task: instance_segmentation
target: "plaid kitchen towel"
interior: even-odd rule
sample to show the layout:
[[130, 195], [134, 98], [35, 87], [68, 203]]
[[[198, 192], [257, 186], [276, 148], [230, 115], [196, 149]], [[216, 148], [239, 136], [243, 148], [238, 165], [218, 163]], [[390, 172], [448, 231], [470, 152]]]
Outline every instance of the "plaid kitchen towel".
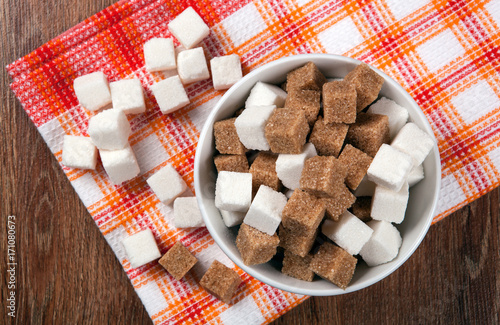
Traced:
[[[88, 120], [93, 114], [79, 106], [72, 88], [73, 78], [98, 70], [104, 71], [111, 81], [135, 77], [140, 79], [146, 91], [147, 113], [129, 117], [133, 132], [129, 140], [138, 159], [141, 171], [140, 176], [119, 186], [112, 185], [101, 165], [94, 171], [77, 170], [61, 166], [122, 265], [155, 324], [186, 323], [207, 323], [228, 324], [245, 321], [250, 324], [268, 323], [308, 297], [283, 292], [260, 283], [235, 266], [219, 249], [205, 228], [183, 230], [172, 227], [172, 207], [161, 204], [144, 181], [167, 163], [172, 163], [193, 190], [193, 160], [200, 131], [206, 118], [223, 92], [214, 90], [209, 79], [187, 86], [190, 105], [170, 115], [162, 115], [150, 90], [150, 84], [166, 76], [145, 72], [142, 50], [143, 43], [153, 37], [171, 37], [166, 25], [188, 6], [192, 6], [211, 28], [210, 36], [201, 43], [208, 58], [234, 53], [241, 56], [244, 73], [280, 57], [304, 53], [335, 53], [357, 58], [382, 70], [400, 83], [416, 100], [428, 118], [438, 142], [442, 164], [442, 188], [435, 222], [499, 185], [500, 173], [500, 50], [500, 1], [378, 0], [374, 1], [266, 0], [223, 1], [219, 0], [136, 0], [121, 1], [90, 18], [7, 67], [13, 81], [10, 86], [60, 163], [63, 134], [86, 135]], [[152, 229], [162, 254], [179, 239], [200, 261], [194, 272], [177, 282], [155, 262], [136, 269], [132, 269], [120, 243], [124, 237], [146, 228]], [[199, 278], [215, 258], [238, 271], [243, 281], [231, 305], [224, 304], [205, 292], [198, 284]]]

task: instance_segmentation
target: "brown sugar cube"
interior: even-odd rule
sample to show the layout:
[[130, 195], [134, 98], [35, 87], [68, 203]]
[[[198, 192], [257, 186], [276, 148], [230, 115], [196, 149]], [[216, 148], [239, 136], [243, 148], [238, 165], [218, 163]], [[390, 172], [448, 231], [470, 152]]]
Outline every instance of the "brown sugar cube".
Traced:
[[303, 257], [307, 255], [310, 251], [315, 241], [319, 231], [319, 227], [315, 230], [309, 233], [299, 233], [289, 230], [281, 225], [280, 224], [278, 234], [280, 242], [279, 246], [299, 256]]
[[347, 174], [345, 182], [350, 189], [356, 190], [363, 178], [366, 174], [369, 167], [373, 159], [373, 158], [365, 153], [349, 144], [347, 144], [344, 148], [338, 159], [347, 167]]
[[350, 282], [354, 273], [357, 262], [356, 258], [352, 256], [343, 249], [328, 242], [326, 242], [321, 245], [319, 250], [313, 257], [309, 266], [312, 271], [323, 278], [333, 283], [342, 289], [345, 290]]
[[364, 222], [368, 222], [368, 221], [372, 220], [371, 215], [371, 209], [372, 197], [366, 196], [368, 197], [357, 197], [356, 200], [352, 206], [352, 213], [357, 217]]
[[298, 256], [287, 250], [285, 250], [284, 255], [282, 271], [283, 274], [302, 280], [311, 282], [314, 277], [314, 273], [309, 269], [309, 265], [312, 259], [312, 255], [307, 255], [304, 257]]
[[336, 80], [334, 81], [328, 82], [323, 85], [323, 90], [322, 94], [323, 98], [323, 115], [326, 124], [335, 123], [355, 123], [357, 111], [356, 108], [356, 90], [354, 84], [343, 81]]
[[321, 199], [325, 205], [326, 209], [326, 217], [332, 220], [337, 221], [342, 214], [349, 208], [353, 205], [356, 200], [356, 198], [343, 183], [341, 186], [337, 187], [337, 190], [332, 197], [326, 198], [321, 198]]
[[197, 262], [196, 257], [191, 254], [188, 249], [183, 246], [181, 242], [176, 242], [159, 261], [159, 264], [163, 266], [175, 279], [179, 280], [186, 275], [186, 274]]
[[240, 172], [245, 173], [249, 172], [249, 166], [247, 157], [244, 155], [218, 155], [214, 158], [214, 162], [216, 166], [217, 172], [225, 171]]
[[320, 102], [321, 92], [314, 90], [309, 90], [291, 89], [288, 93], [285, 103], [285, 108], [296, 109], [304, 110], [306, 119], [311, 127], [316, 120], [320, 110]]
[[200, 281], [200, 285], [211, 294], [220, 300], [224, 302], [229, 304], [236, 291], [238, 287], [242, 281], [240, 277], [237, 272], [229, 268], [220, 262], [215, 259]]
[[370, 156], [374, 157], [381, 145], [389, 142], [390, 138], [388, 117], [386, 115], [359, 113], [356, 122], [350, 125], [346, 137], [346, 142], [361, 150]]
[[357, 95], [357, 103], [356, 105], [358, 114], [361, 111], [371, 103], [377, 98], [380, 91], [384, 82], [384, 78], [377, 73], [373, 70], [366, 64], [362, 63], [344, 77], [344, 81], [351, 83], [355, 86]]
[[319, 70], [316, 65], [312, 62], [308, 62], [307, 64], [288, 73], [287, 76], [287, 91], [290, 91], [291, 89], [312, 90], [321, 90], [323, 85], [326, 81], [325, 77]]
[[254, 194], [257, 192], [261, 185], [265, 185], [271, 188], [276, 191], [280, 191], [281, 187], [281, 182], [277, 175], [276, 168], [276, 164], [277, 156], [271, 153], [263, 152], [259, 152], [252, 164], [249, 171], [252, 175], [252, 189]]
[[252, 265], [266, 263], [276, 254], [279, 241], [278, 234], [271, 236], [248, 225], [243, 223], [240, 228], [236, 240], [236, 245], [241, 255], [245, 265]]
[[303, 110], [295, 110], [283, 108], [276, 108], [269, 119], [265, 128], [265, 136], [269, 143], [272, 152], [276, 153], [295, 154], [300, 154], [306, 141], [307, 136], [309, 132], [309, 126]]
[[236, 118], [231, 118], [225, 120], [219, 121], [214, 123], [214, 134], [216, 149], [222, 154], [228, 154], [243, 155], [247, 150], [244, 146], [240, 141], [234, 123]]
[[309, 139], [309, 142], [313, 143], [319, 155], [330, 156], [338, 157], [345, 139], [349, 126], [345, 124], [339, 123], [335, 123], [327, 125], [322, 117], [318, 117], [318, 118], [314, 126]]
[[282, 223], [284, 227], [297, 234], [310, 233], [317, 229], [323, 218], [325, 213], [325, 204], [315, 197], [300, 189], [295, 189], [295, 190], [290, 198], [287, 202], [282, 212]]
[[329, 156], [316, 156], [306, 160], [302, 172], [300, 180], [300, 188], [317, 197], [331, 197], [335, 195], [339, 187], [344, 186], [344, 180], [347, 174], [347, 171], [344, 165], [339, 162], [335, 157]]

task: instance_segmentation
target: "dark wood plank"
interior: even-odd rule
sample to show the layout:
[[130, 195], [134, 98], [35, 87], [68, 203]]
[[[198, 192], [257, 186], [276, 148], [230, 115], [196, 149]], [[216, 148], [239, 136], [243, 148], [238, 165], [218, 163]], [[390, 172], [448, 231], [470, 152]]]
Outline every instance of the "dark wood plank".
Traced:
[[[16, 214], [17, 302], [15, 319], [5, 318], [15, 324], [152, 324], [150, 319], [117, 260], [35, 128], [8, 87], [10, 80], [4, 69], [1, 74], [0, 141], [1, 223], [0, 250], [4, 262], [7, 254], [6, 226], [8, 214]], [[432, 227], [419, 249], [398, 271], [382, 281], [364, 290], [342, 296], [311, 298], [277, 320], [275, 324], [355, 324], [390, 323], [413, 324], [429, 323], [456, 324], [463, 323], [498, 324], [500, 309], [500, 253], [499, 193], [498, 188]], [[112, 0], [92, 1], [70, 0], [34, 1], [0, 0], [1, 41], [0, 45], [1, 61], [3, 66], [24, 55], [91, 15], [111, 4]], [[7, 297], [6, 263], [0, 264], [1, 301], [3, 307]]]

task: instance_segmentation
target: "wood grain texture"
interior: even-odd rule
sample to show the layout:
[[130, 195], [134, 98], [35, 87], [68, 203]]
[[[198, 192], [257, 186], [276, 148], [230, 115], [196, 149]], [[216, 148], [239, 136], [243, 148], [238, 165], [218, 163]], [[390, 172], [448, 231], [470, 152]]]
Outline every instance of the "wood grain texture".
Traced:
[[[0, 177], [1, 183], [0, 266], [1, 304], [2, 308], [0, 323], [27, 324], [149, 324], [152, 323], [122, 268], [34, 126], [8, 87], [10, 79], [3, 68], [1, 76], [0, 138], [1, 154]], [[472, 323], [483, 324], [498, 324], [500, 309], [500, 250], [499, 193], [497, 189], [433, 226], [417, 251], [400, 269], [384, 280], [362, 291], [336, 297], [311, 298], [276, 321], [275, 324], [421, 324], [425, 323], [458, 324]], [[24, 55], [93, 14], [112, 4], [112, 0], [54, 0], [46, 1], [24, 0], [0, 0], [1, 62], [3, 66]], [[17, 283], [17, 312], [14, 320], [6, 316], [7, 282], [6, 266], [7, 242], [7, 215], [16, 215]]]

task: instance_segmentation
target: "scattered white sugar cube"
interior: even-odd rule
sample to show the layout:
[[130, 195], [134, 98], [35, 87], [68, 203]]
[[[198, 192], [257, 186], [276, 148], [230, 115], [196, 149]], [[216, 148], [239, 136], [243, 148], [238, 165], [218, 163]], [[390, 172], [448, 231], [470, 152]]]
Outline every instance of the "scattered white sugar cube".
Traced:
[[175, 199], [173, 206], [174, 210], [174, 217], [173, 221], [174, 227], [178, 228], [201, 227], [205, 226], [198, 204], [196, 197], [179, 197]]
[[167, 114], [171, 113], [189, 104], [190, 102], [183, 85], [181, 81], [178, 76], [173, 76], [156, 83], [151, 86], [151, 89], [154, 95], [162, 113]]
[[168, 24], [168, 29], [179, 41], [185, 48], [189, 49], [194, 47], [206, 37], [208, 36], [210, 32], [209, 28], [198, 14], [192, 7], [189, 7], [180, 14]]
[[376, 184], [369, 180], [367, 175], [365, 175], [362, 180], [353, 194], [357, 197], [368, 196], [373, 196], [375, 190]]
[[224, 223], [227, 227], [232, 227], [238, 225], [242, 223], [246, 213], [244, 212], [220, 210], [221, 215]]
[[276, 107], [274, 104], [270, 106], [251, 106], [244, 109], [240, 116], [237, 117], [235, 121], [235, 125], [238, 136], [244, 146], [249, 149], [267, 151], [265, 150], [270, 150], [270, 146], [265, 136], [265, 127], [269, 118]]
[[271, 236], [275, 234], [276, 230], [281, 222], [282, 212], [287, 202], [287, 198], [283, 193], [277, 192], [265, 185], [261, 185], [255, 196], [249, 209], [243, 221], [246, 224]]
[[110, 87], [112, 99], [113, 108], [115, 109], [122, 110], [126, 114], [137, 114], [145, 112], [146, 108], [144, 97], [143, 89], [140, 80], [135, 78], [133, 79], [122, 80], [110, 83]]
[[210, 62], [211, 67], [212, 77], [213, 84], [215, 89], [220, 90], [229, 88], [242, 78], [242, 70], [239, 56], [235, 54], [212, 58]]
[[62, 164], [68, 167], [74, 168], [87, 169], [95, 169], [97, 161], [97, 149], [89, 137], [79, 136], [65, 135], [63, 141]]
[[289, 199], [290, 199], [293, 194], [294, 190], [288, 189], [288, 191], [287, 189], [285, 193], [284, 193], [288, 200]]
[[283, 185], [291, 190], [293, 190], [300, 187], [300, 179], [306, 158], [307, 159], [317, 155], [316, 149], [312, 143], [306, 143], [301, 154], [279, 154], [279, 155], [276, 161], [276, 170], [278, 178], [282, 181]]
[[150, 229], [146, 229], [128, 237], [122, 240], [122, 244], [126, 252], [127, 256], [132, 268], [137, 268], [148, 263], [153, 261], [161, 257], [161, 253], [160, 253], [155, 240], [152, 232]]
[[102, 163], [105, 170], [108, 175], [113, 183], [117, 185], [129, 180], [135, 177], [140, 173], [140, 169], [133, 151], [130, 146], [126, 146], [126, 147], [122, 149], [110, 150], [100, 150], [100, 154]]
[[415, 185], [419, 182], [424, 179], [424, 171], [422, 163], [421, 165], [414, 167], [411, 171], [408, 177], [407, 181], [409, 185], [409, 187], [411, 187]]
[[81, 106], [90, 111], [95, 111], [104, 108], [108, 108], [111, 103], [111, 97], [108, 80], [104, 73], [99, 71], [78, 77], [74, 80], [73, 86], [76, 96]]
[[153, 38], [144, 43], [144, 52], [145, 64], [146, 70], [151, 72], [167, 70], [174, 69], [176, 68], [176, 55], [172, 38]]
[[124, 112], [117, 109], [108, 109], [90, 118], [87, 131], [97, 148], [109, 150], [122, 149], [128, 145], [128, 138], [131, 133], [130, 124]]
[[166, 205], [168, 205], [173, 201], [187, 189], [187, 185], [172, 165], [166, 165], [154, 174], [147, 179], [147, 182], [160, 201]]
[[242, 212], [246, 212], [250, 206], [252, 198], [252, 175], [249, 173], [245, 173], [222, 171], [218, 174], [216, 183], [215, 202], [216, 207], [222, 210]]
[[422, 130], [414, 123], [409, 122], [405, 125], [399, 132], [394, 139], [391, 144], [391, 146], [399, 150], [408, 154], [412, 157], [414, 166], [417, 166], [421, 164], [429, 153], [434, 145], [434, 140], [426, 132]]
[[377, 186], [373, 198], [372, 196], [371, 217], [375, 220], [382, 220], [399, 224], [404, 220], [406, 210], [409, 196], [409, 188], [408, 183], [405, 182], [399, 191], [393, 191], [382, 186]]
[[394, 101], [384, 97], [382, 97], [373, 104], [370, 107], [367, 112], [371, 114], [379, 114], [388, 116], [389, 124], [390, 138], [393, 139], [399, 131], [406, 123], [408, 121], [409, 115], [407, 109], [399, 105]]
[[373, 230], [373, 234], [369, 241], [364, 245], [360, 252], [360, 254], [364, 261], [370, 266], [374, 266], [386, 263], [392, 261], [397, 256], [402, 243], [402, 239], [400, 234], [396, 227], [394, 227], [390, 222], [372, 220], [366, 224]]
[[284, 90], [277, 86], [259, 81], [255, 85], [251, 90], [250, 94], [245, 103], [245, 107], [256, 106], [261, 106], [274, 105], [277, 107], [284, 107], [284, 105], [287, 94]]
[[399, 191], [406, 180], [413, 167], [412, 158], [408, 155], [391, 146], [386, 144], [382, 144], [367, 171], [368, 179], [379, 185], [383, 186], [394, 191]]
[[183, 84], [187, 84], [211, 78], [210, 76], [203, 49], [204, 48], [198, 47], [197, 48], [186, 50], [179, 53], [177, 58], [178, 72], [180, 78]]
[[365, 244], [370, 238], [372, 236], [373, 230], [358, 218], [348, 211], [345, 211], [340, 217], [338, 221], [334, 221], [327, 219], [324, 222], [322, 226], [322, 233], [324, 234], [342, 248], [352, 255], [357, 255]]

